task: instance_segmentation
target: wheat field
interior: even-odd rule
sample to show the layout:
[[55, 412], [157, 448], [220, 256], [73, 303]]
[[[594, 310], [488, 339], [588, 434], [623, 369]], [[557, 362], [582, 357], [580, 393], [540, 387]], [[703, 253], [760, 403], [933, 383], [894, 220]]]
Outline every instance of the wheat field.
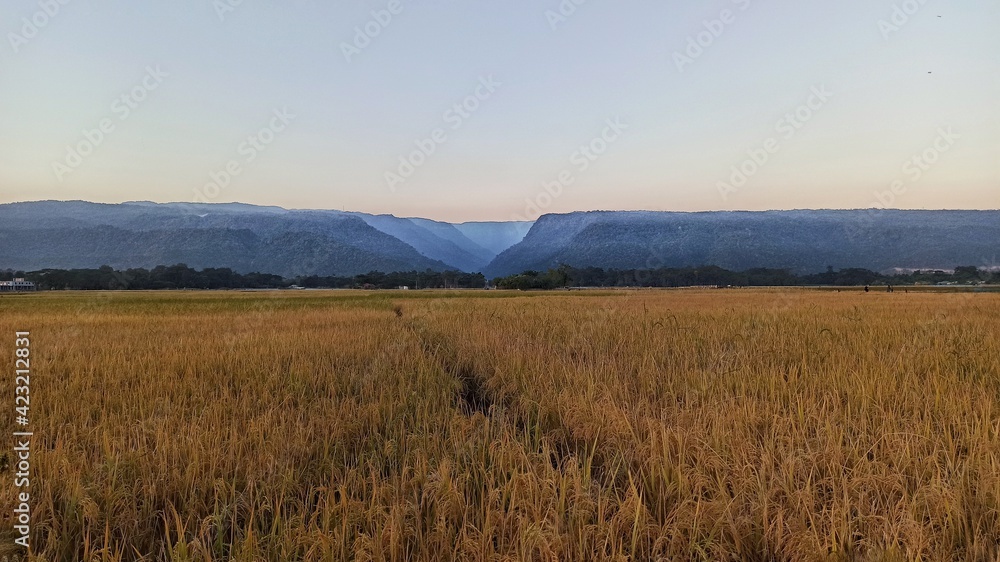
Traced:
[[[0, 351], [13, 372], [14, 331], [32, 331], [32, 559], [53, 561], [598, 560], [863, 560], [1000, 561], [1000, 293], [969, 293], [695, 289], [534, 293], [303, 291], [257, 292], [54, 293], [0, 296]], [[0, 555], [14, 555], [11, 513], [15, 505], [10, 447], [3, 448], [0, 505]], [[13, 375], [3, 380], [13, 410]], [[5, 415], [4, 431], [17, 431], [12, 415]]]

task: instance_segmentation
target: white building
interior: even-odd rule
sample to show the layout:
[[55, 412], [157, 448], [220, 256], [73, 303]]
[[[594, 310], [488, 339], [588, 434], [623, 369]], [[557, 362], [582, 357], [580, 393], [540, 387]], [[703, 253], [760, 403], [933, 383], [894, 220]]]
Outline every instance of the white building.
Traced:
[[36, 287], [33, 282], [27, 281], [23, 278], [15, 278], [11, 281], [0, 281], [0, 292], [12, 292], [35, 291]]

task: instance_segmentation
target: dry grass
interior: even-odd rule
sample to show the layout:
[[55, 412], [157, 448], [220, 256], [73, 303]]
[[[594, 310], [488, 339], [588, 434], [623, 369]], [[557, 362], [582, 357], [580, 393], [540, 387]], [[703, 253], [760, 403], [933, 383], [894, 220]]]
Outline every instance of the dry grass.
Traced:
[[[0, 297], [0, 350], [12, 350], [14, 330], [31, 330], [33, 341], [33, 538], [37, 560], [762, 560], [1000, 560], [1000, 295], [687, 290], [549, 294], [297, 292], [267, 293], [44, 294]], [[14, 494], [8, 467], [0, 500], [0, 555], [9, 547]], [[5, 377], [6, 395], [13, 402], [12, 377]], [[4, 416], [4, 432], [14, 431], [12, 416]]]

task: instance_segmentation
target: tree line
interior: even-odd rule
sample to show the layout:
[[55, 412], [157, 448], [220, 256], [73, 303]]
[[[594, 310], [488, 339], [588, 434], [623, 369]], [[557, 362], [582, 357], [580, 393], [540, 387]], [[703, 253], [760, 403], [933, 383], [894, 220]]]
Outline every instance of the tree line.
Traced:
[[[0, 279], [23, 277], [35, 283], [39, 290], [147, 290], [170, 289], [236, 289], [317, 288], [394, 289], [402, 287], [413, 289], [480, 289], [488, 286], [486, 278], [480, 273], [445, 271], [372, 272], [351, 276], [304, 276], [289, 278], [267, 273], [238, 273], [229, 268], [206, 268], [199, 271], [184, 264], [119, 270], [106, 265], [96, 269], [47, 269], [29, 272], [0, 269]], [[838, 286], [1000, 283], [1000, 271], [983, 270], [973, 266], [958, 267], [955, 271], [927, 270], [889, 275], [859, 268], [829, 269], [822, 273], [799, 275], [785, 269], [756, 268], [737, 272], [714, 266], [648, 269], [606, 269], [594, 267], [578, 268], [564, 265], [544, 272], [532, 271], [495, 279], [488, 285], [503, 289], [541, 290], [571, 287], [678, 287], [695, 286], [742, 287], [765, 286]]]
[[487, 283], [486, 278], [480, 273], [466, 273], [458, 271], [450, 271], [438, 272], [428, 269], [422, 272], [414, 271], [385, 273], [376, 271], [349, 277], [328, 277], [312, 276], [296, 278], [294, 284], [307, 288], [354, 288], [395, 289], [401, 287], [412, 289], [438, 288], [443, 289], [483, 289]]
[[29, 272], [10, 270], [0, 270], [0, 279], [22, 277], [35, 283], [38, 290], [148, 290], [171, 289], [271, 289], [297, 286], [307, 288], [347, 288], [392, 289], [404, 286], [411, 288], [482, 288], [487, 285], [484, 275], [454, 271], [436, 272], [432, 270], [388, 273], [374, 272], [352, 276], [314, 276], [290, 278], [264, 273], [238, 273], [229, 268], [206, 268], [199, 271], [184, 264], [158, 266], [152, 269], [138, 268], [118, 270], [106, 265], [96, 269], [47, 269]]
[[755, 268], [737, 272], [714, 266], [648, 269], [605, 269], [596, 267], [580, 268], [561, 266], [544, 272], [530, 271], [493, 280], [496, 287], [504, 289], [541, 290], [568, 287], [677, 287], [698, 286], [737, 287], [768, 286], [844, 286], [889, 285], [1000, 283], [1000, 271], [981, 270], [974, 266], [959, 267], [953, 272], [930, 270], [888, 275], [861, 268], [848, 268], [837, 270], [831, 267], [822, 273], [800, 275], [784, 269]]

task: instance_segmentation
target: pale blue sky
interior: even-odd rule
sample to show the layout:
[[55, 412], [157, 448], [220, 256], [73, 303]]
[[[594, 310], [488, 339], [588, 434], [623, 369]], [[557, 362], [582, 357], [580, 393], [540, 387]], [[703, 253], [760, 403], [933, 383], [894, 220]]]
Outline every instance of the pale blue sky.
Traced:
[[[61, 0], [5, 0], [0, 12], [0, 202], [52, 199], [248, 202], [298, 208], [333, 208], [450, 220], [504, 220], [546, 212], [599, 209], [672, 210], [895, 207], [906, 208], [1000, 208], [1000, 3], [993, 0], [849, 0], [822, 2], [588, 0], [552, 26], [560, 1], [461, 2], [453, 0], [400, 0], [387, 26], [376, 23], [371, 12], [389, 8], [390, 1], [343, 2], [248, 0], [219, 15], [224, 0]], [[716, 38], [702, 33], [705, 49], [678, 68], [677, 56], [726, 9], [731, 11]], [[403, 182], [391, 180], [417, 140], [434, 148]], [[347, 57], [343, 49], [365, 25], [379, 34]], [[894, 31], [879, 24], [891, 21], [894, 7], [920, 7]], [[217, 190], [211, 183], [232, 161], [239, 173]], [[811, 101], [799, 129], [780, 120]], [[478, 91], [480, 95], [463, 117], [450, 108]], [[591, 142], [605, 153], [591, 160], [576, 151]], [[772, 140], [764, 165], [745, 162]], [[146, 98], [129, 108], [119, 98], [135, 90]], [[77, 161], [66, 149], [97, 145]], [[734, 166], [753, 172], [735, 188]], [[39, 16], [48, 1], [59, 7], [54, 16]], [[906, 163], [926, 150], [933, 163]], [[256, 148], [243, 142], [265, 128]], [[813, 88], [833, 94], [824, 101], [812, 95]], [[98, 144], [94, 140], [102, 124], [110, 130]], [[555, 187], [560, 175], [573, 183]]]

